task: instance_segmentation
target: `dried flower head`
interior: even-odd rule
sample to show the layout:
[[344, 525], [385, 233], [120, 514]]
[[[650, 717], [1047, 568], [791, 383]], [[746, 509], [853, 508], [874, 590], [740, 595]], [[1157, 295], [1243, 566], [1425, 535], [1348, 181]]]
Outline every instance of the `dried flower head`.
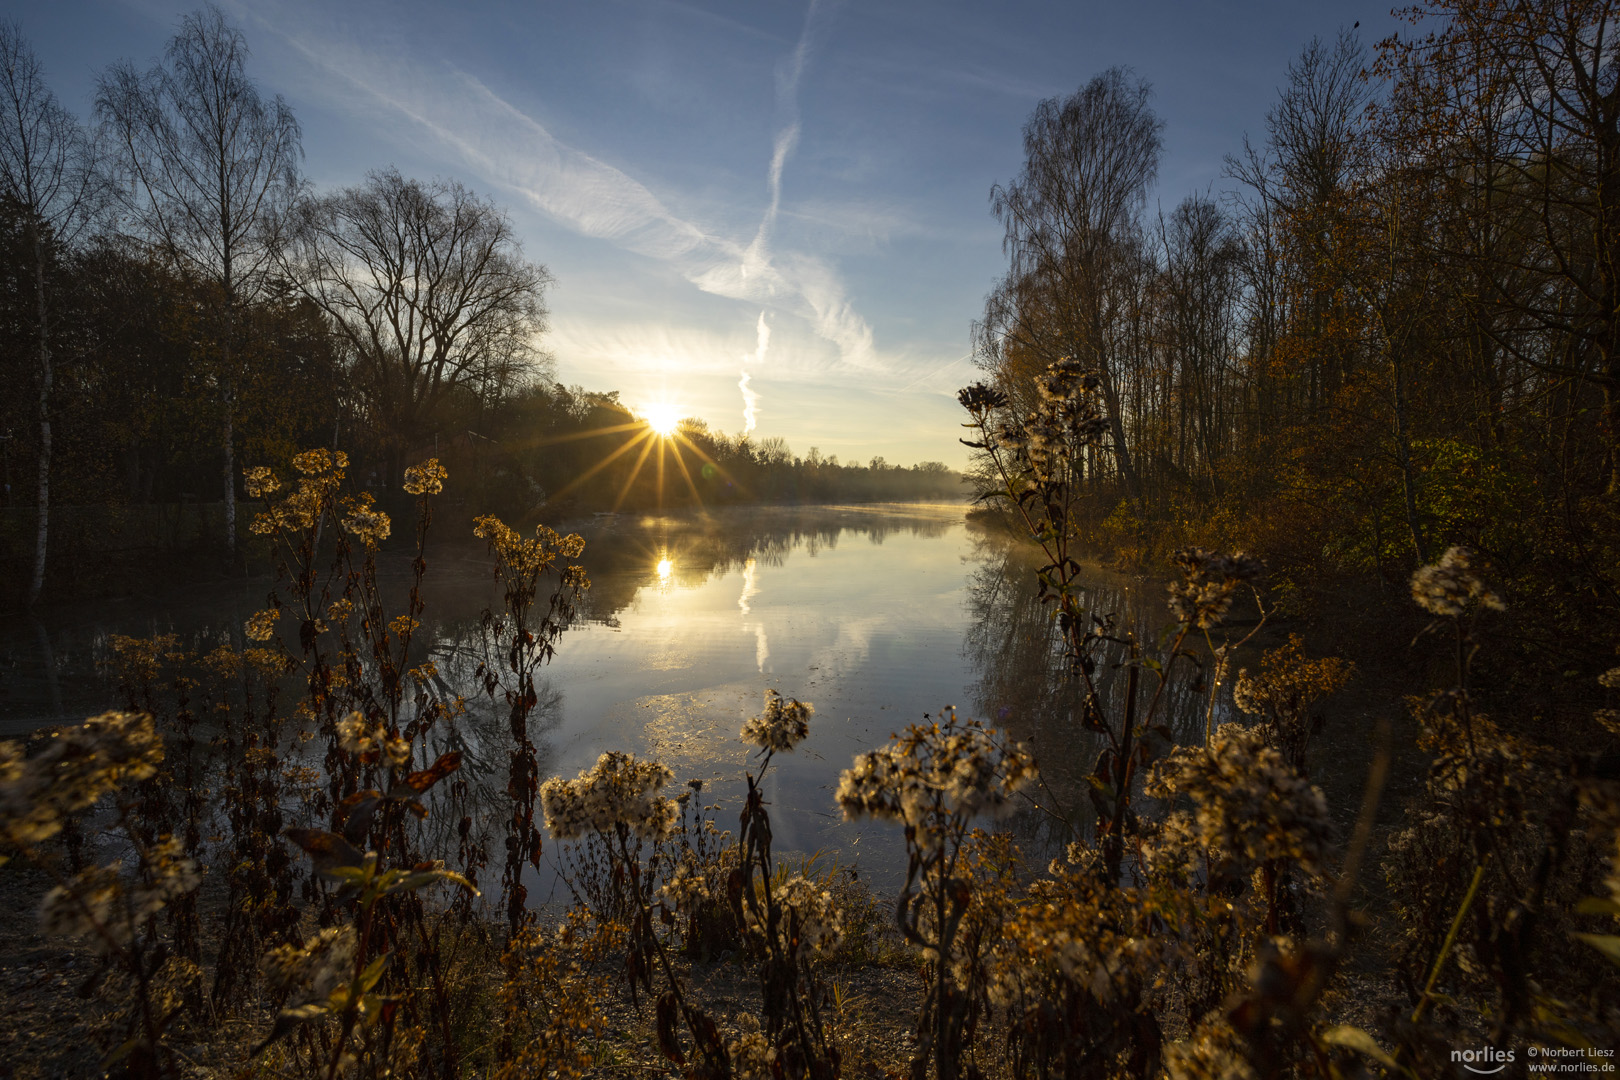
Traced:
[[957, 398], [975, 419], [971, 425], [982, 432], [985, 442], [968, 445], [1009, 452], [1022, 471], [1027, 471], [1037, 483], [1048, 483], [1063, 463], [1082, 447], [1102, 445], [1109, 426], [1098, 398], [1100, 382], [1095, 372], [1089, 371], [1074, 357], [1063, 357], [1049, 366], [1035, 381], [1038, 406], [1021, 419], [1010, 417], [991, 426], [991, 413], [1007, 408], [1007, 394], [981, 383], [962, 389]]
[[407, 493], [419, 496], [440, 494], [443, 489], [443, 483], [448, 473], [436, 458], [430, 458], [418, 465], [409, 467], [405, 471], [404, 489]]
[[[319, 448], [298, 454], [292, 462], [300, 475], [297, 486], [281, 500], [270, 504], [264, 512], [256, 515], [250, 530], [259, 535], [273, 535], [279, 532], [311, 529], [332, 504], [341, 486], [349, 459], [343, 452]], [[249, 470], [249, 492], [268, 499], [281, 485], [265, 470]]]
[[346, 470], [348, 463], [346, 452], [329, 450], [325, 448], [315, 448], [296, 455], [293, 460], [294, 469], [307, 476], [317, 476]]
[[[786, 955], [828, 954], [836, 950], [843, 941], [842, 918], [830, 891], [799, 873], [771, 889], [778, 916], [775, 929], [778, 947]], [[743, 905], [748, 931], [763, 937], [769, 933], [767, 912], [764, 906]]]
[[65, 817], [90, 807], [105, 794], [124, 783], [146, 780], [155, 774], [164, 754], [150, 715], [110, 712], [57, 732], [36, 755], [26, 757], [19, 743], [6, 743], [0, 755], [0, 838], [16, 847], [30, 847], [59, 833]]
[[165, 834], [144, 853], [143, 861], [144, 876], [130, 887], [130, 914], [133, 923], [138, 926], [168, 905], [171, 901], [196, 889], [201, 884], [202, 872], [194, 861], [185, 855], [180, 838]]
[[658, 891], [657, 898], [673, 910], [691, 913], [700, 904], [711, 899], [712, 892], [705, 869], [694, 852], [688, 849], [665, 883]]
[[244, 470], [244, 487], [250, 498], [265, 498], [280, 489], [280, 481], [268, 467], [259, 466]]
[[1498, 611], [1505, 610], [1506, 605], [1474, 569], [1475, 554], [1467, 547], [1453, 546], [1447, 550], [1438, 563], [1419, 568], [1411, 577], [1411, 590], [1414, 601], [1433, 615], [1454, 617], [1460, 616], [1475, 606]]
[[674, 778], [671, 770], [656, 762], [638, 762], [633, 755], [612, 751], [602, 754], [593, 768], [581, 771], [575, 779], [550, 778], [539, 789], [547, 828], [556, 839], [575, 839], [589, 832], [610, 834], [622, 826], [638, 837], [663, 838], [673, 829], [678, 811], [675, 801], [656, 794]]
[[1333, 833], [1323, 794], [1287, 763], [1256, 729], [1229, 722], [1216, 729], [1207, 747], [1181, 747], [1153, 766], [1146, 788], [1148, 795], [1166, 800], [1183, 793], [1196, 804], [1192, 818], [1181, 812], [1169, 814], [1163, 824], [1159, 846], [1169, 852], [1189, 842], [1207, 850], [1212, 860], [1231, 869], [1257, 865], [1268, 860], [1291, 860], [1313, 877], [1322, 874]]
[[1238, 584], [1258, 578], [1264, 569], [1259, 561], [1241, 552], [1227, 555], [1196, 547], [1190, 547], [1176, 552], [1172, 559], [1182, 569], [1183, 579], [1168, 586], [1170, 611], [1179, 622], [1201, 629], [1208, 629], [1220, 624], [1230, 608]]
[[1049, 365], [1046, 371], [1036, 379], [1036, 390], [1042, 401], [1049, 403], [1068, 403], [1086, 400], [1100, 388], [1100, 381], [1096, 373], [1088, 368], [1076, 357], [1066, 356]]
[[915, 828], [918, 842], [930, 850], [952, 818], [963, 822], [979, 815], [1000, 816], [1012, 810], [1012, 797], [1037, 779], [1035, 761], [1018, 744], [1001, 742], [999, 733], [974, 720], [960, 721], [954, 709], [946, 708], [935, 722], [910, 726], [886, 747], [856, 756], [852, 768], [842, 773], [836, 797], [848, 820], [864, 817], [899, 822]]
[[345, 513], [342, 519], [342, 527], [369, 549], [375, 549], [382, 541], [387, 539], [391, 532], [391, 521], [386, 513], [375, 508], [373, 498], [368, 492], [345, 498]]
[[[535, 539], [525, 539], [497, 517], [487, 515], [475, 519], [474, 535], [487, 541], [501, 563], [504, 573], [520, 578], [531, 578], [551, 568], [559, 558], [575, 559], [582, 553], [585, 541], [577, 534], [561, 535], [544, 525], [538, 526]], [[565, 584], [589, 587], [581, 571], [571, 577], [568, 573], [579, 569], [571, 566], [565, 574]]]
[[962, 389], [957, 393], [958, 401], [969, 413], [980, 416], [1007, 405], [1008, 401], [1006, 394], [982, 382], [978, 382]]
[[195, 863], [185, 855], [178, 839], [165, 835], [146, 851], [142, 864], [144, 872], [128, 881], [121, 873], [122, 863], [90, 867], [64, 885], [58, 885], [47, 893], [40, 907], [39, 922], [43, 934], [88, 937], [91, 946], [104, 954], [129, 943], [142, 925], [174, 899], [196, 889], [202, 877]]
[[257, 642], [267, 642], [274, 636], [276, 624], [280, 617], [280, 609], [272, 608], [257, 612], [246, 620], [244, 624], [244, 633], [249, 640]]
[[353, 975], [356, 934], [352, 924], [322, 929], [299, 945], [282, 945], [267, 951], [262, 962], [262, 969], [272, 989], [289, 994], [288, 1005], [326, 1001], [334, 991]]
[[411, 742], [390, 733], [384, 723], [369, 724], [364, 715], [357, 710], [337, 722], [337, 732], [341, 748], [369, 765], [385, 758], [395, 767], [403, 767], [411, 761]]
[[[1154, 931], [1154, 915], [1139, 893], [1110, 881], [1099, 858], [1094, 866], [1058, 865], [1053, 879], [1032, 883], [1028, 900], [1012, 906], [991, 944], [986, 987], [991, 1002], [1038, 1028], [1052, 1024], [1054, 1002], [1083, 1001], [1082, 1010], [1089, 1015], [1115, 1009], [1126, 1012], [1181, 954], [1175, 935]], [[1083, 847], [1076, 854], [1080, 863], [1092, 863], [1096, 852], [1085, 854]]]
[[738, 1029], [738, 1037], [727, 1043], [727, 1051], [733, 1075], [739, 1080], [775, 1080], [777, 1051], [768, 1036], [761, 1029], [757, 1017], [747, 1013], [738, 1014], [735, 1021]]
[[172, 658], [178, 645], [178, 636], [170, 634], [160, 635], [149, 638], [137, 638], [114, 634], [109, 637], [108, 643], [113, 655], [112, 666], [116, 668], [120, 679], [131, 685], [148, 683], [157, 678], [164, 657]]
[[739, 736], [743, 741], [767, 751], [791, 752], [808, 734], [808, 721], [814, 710], [812, 705], [793, 699], [784, 699], [774, 688], [765, 691], [765, 707], [761, 716], [751, 718], [744, 723]]
[[116, 862], [107, 866], [90, 866], [66, 884], [54, 887], [43, 898], [38, 915], [40, 932], [50, 936], [90, 936], [107, 951], [123, 946], [130, 940], [129, 920], [123, 909], [123, 891], [120, 876], [121, 864]]
[[1186, 1039], [1171, 1043], [1165, 1048], [1165, 1069], [1171, 1080], [1258, 1080], [1259, 1074], [1248, 1060], [1244, 1041], [1225, 1019], [1216, 1015], [1200, 1023]]
[[1233, 691], [1233, 702], [1239, 710], [1258, 719], [1271, 744], [1279, 749], [1291, 764], [1303, 767], [1306, 744], [1312, 731], [1311, 709], [1321, 699], [1337, 692], [1347, 684], [1356, 669], [1353, 663], [1333, 657], [1313, 659], [1305, 654], [1303, 638], [1292, 634], [1286, 644], [1265, 653], [1257, 670], [1240, 669]]

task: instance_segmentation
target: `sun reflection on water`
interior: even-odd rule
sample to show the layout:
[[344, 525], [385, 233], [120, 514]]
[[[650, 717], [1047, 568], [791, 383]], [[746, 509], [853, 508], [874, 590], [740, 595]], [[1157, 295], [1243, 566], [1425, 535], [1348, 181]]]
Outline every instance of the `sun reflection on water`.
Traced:
[[660, 588], [666, 588], [671, 584], [673, 564], [671, 559], [666, 555], [660, 558], [656, 566], [656, 571]]

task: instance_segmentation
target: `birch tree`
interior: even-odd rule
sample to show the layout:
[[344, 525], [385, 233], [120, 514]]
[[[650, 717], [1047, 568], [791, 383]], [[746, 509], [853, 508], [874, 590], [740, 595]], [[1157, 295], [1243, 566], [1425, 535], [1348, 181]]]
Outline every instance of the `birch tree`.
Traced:
[[[1025, 164], [1018, 179], [991, 189], [992, 211], [1005, 227], [1004, 247], [1010, 258], [1009, 274], [998, 291], [1004, 295], [1020, 292], [1029, 281], [1042, 281], [1060, 321], [1044, 330], [1062, 353], [1075, 353], [1098, 372], [1112, 426], [1113, 453], [1128, 494], [1140, 497], [1141, 484], [1126, 437], [1116, 372], [1110, 355], [1107, 310], [1114, 277], [1140, 232], [1138, 215], [1157, 170], [1163, 124], [1149, 106], [1150, 87], [1121, 68], [1111, 68], [1068, 97], [1041, 101], [1024, 127]], [[997, 321], [987, 313], [987, 326]]]
[[38, 601], [43, 588], [49, 541], [52, 444], [51, 396], [55, 379], [52, 345], [52, 299], [46, 282], [54, 250], [71, 245], [93, 216], [102, 190], [92, 142], [77, 118], [61, 107], [46, 84], [38, 61], [15, 23], [0, 23], [0, 197], [11, 203], [23, 217], [26, 246], [31, 257], [38, 374], [37, 418], [39, 438], [34, 566], [27, 594], [30, 607]]
[[127, 182], [123, 188], [124, 204], [136, 229], [181, 271], [207, 284], [214, 294], [214, 327], [217, 358], [216, 392], [220, 411], [225, 542], [235, 551], [235, 412], [246, 353], [235, 340], [239, 310], [265, 295], [278, 242], [278, 228], [298, 194], [302, 133], [289, 107], [279, 95], [266, 101], [245, 72], [249, 54], [243, 36], [212, 4], [185, 17], [161, 61], [142, 74], [126, 61], [114, 66], [98, 81], [97, 112], [120, 151]]

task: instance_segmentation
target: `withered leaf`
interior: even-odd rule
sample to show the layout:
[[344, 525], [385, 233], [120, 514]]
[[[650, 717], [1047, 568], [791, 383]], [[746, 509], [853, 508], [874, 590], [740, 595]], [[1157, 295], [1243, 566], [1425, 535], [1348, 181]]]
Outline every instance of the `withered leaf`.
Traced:
[[412, 793], [423, 794], [438, 782], [458, 770], [462, 761], [461, 751], [451, 751], [442, 755], [427, 769], [412, 773], [395, 784], [389, 791], [389, 797], [395, 799], [405, 797]]
[[325, 873], [337, 867], [359, 867], [364, 861], [364, 854], [342, 835], [323, 830], [289, 827], [283, 833], [310, 856], [317, 872]]

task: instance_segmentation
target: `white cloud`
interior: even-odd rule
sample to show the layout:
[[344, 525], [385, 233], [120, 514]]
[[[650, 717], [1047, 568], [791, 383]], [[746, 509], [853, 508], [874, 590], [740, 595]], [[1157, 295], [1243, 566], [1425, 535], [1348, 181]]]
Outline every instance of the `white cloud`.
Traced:
[[357, 94], [373, 107], [408, 122], [388, 135], [418, 148], [424, 136], [485, 184], [495, 185], [568, 228], [672, 267], [697, 288], [721, 297], [770, 306], [803, 319], [838, 351], [837, 366], [871, 371], [875, 361], [872, 329], [848, 297], [837, 270], [819, 255], [772, 251], [774, 226], [782, 207], [782, 176], [800, 139], [797, 93], [810, 59], [820, 6], [812, 1], [799, 40], [775, 72], [778, 109], [785, 121], [774, 137], [767, 173], [767, 206], [746, 245], [728, 227], [710, 227], [679, 216], [641, 180], [586, 151], [566, 143], [475, 76], [446, 63], [424, 62], [399, 41], [359, 40], [317, 8], [297, 2], [242, 10], [242, 15], [272, 30], [325, 78], [325, 86], [305, 87], [351, 109]]
[[[751, 359], [757, 353], [757, 336], [752, 340], [739, 328], [731, 332], [720, 332], [709, 327], [672, 321], [631, 322], [626, 320], [576, 319], [565, 314], [555, 317], [547, 342], [552, 350], [609, 372], [721, 376], [735, 382], [739, 358]], [[771, 378], [795, 381], [820, 379], [818, 350], [827, 350], [825, 343], [800, 341], [790, 348], [772, 347]]]

